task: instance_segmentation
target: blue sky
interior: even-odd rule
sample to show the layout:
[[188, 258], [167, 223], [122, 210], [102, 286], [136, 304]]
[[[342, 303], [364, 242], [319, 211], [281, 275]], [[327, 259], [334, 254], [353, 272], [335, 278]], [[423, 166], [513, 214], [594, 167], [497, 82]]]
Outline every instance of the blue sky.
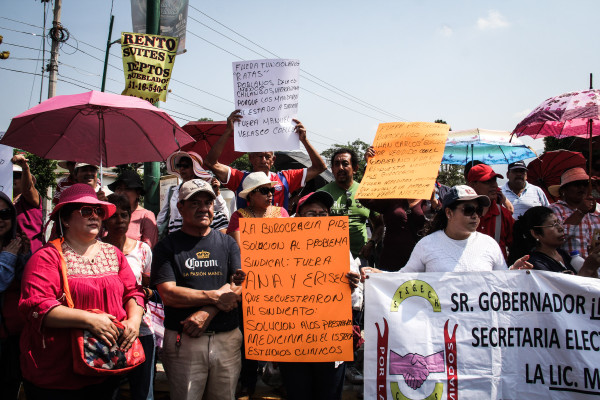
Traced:
[[[597, 44], [596, 16], [600, 10], [600, 1], [446, 1], [312, 1], [256, 0], [252, 2], [235, 0], [207, 1], [190, 0], [186, 53], [177, 57], [173, 71], [172, 94], [160, 107], [173, 111], [172, 116], [181, 124], [203, 116], [222, 121], [233, 109], [232, 61], [273, 58], [267, 50], [283, 58], [299, 59], [303, 70], [300, 80], [299, 118], [308, 129], [309, 138], [320, 152], [334, 143], [344, 143], [358, 138], [371, 143], [379, 122], [446, 120], [456, 130], [475, 128], [512, 130], [523, 117], [545, 99], [564, 92], [587, 89], [590, 72], [595, 74], [600, 88], [600, 55]], [[62, 23], [71, 32], [71, 39], [61, 48], [59, 73], [63, 79], [90, 89], [100, 90], [102, 64], [103, 52], [88, 45], [104, 49], [107, 37], [111, 2], [63, 0]], [[3, 0], [0, 5], [0, 32], [5, 42], [30, 47], [36, 50], [1, 44], [0, 50], [9, 50], [12, 58], [0, 61], [0, 67], [38, 74], [43, 63], [22, 58], [40, 59], [41, 38], [27, 33], [41, 34], [40, 28], [12, 21], [7, 18], [37, 26], [43, 25], [43, 4], [33, 0]], [[0, 131], [6, 130], [12, 117], [39, 103], [40, 77], [0, 69], [0, 80], [4, 93], [0, 115]], [[108, 73], [107, 92], [121, 93], [124, 83], [119, 45], [112, 46]], [[123, 31], [131, 31], [130, 0], [115, 0], [113, 40]], [[59, 81], [56, 94], [71, 94], [89, 90]], [[348, 93], [342, 96], [323, 87], [329, 85]], [[538, 142], [527, 141], [537, 150], [544, 146]], [[43, 90], [43, 99], [47, 97], [47, 78]], [[49, 9], [47, 26], [51, 25], [52, 13]]]

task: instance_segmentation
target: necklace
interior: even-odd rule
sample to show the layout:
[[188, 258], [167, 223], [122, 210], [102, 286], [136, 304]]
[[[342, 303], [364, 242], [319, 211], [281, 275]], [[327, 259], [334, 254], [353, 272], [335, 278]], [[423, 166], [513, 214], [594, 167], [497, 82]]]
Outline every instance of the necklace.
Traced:
[[[253, 210], [253, 207], [249, 207], [249, 210], [252, 215], [254, 218], [258, 218], [255, 214]], [[265, 217], [267, 215], [270, 208], [270, 206], [269, 205], [261, 217]]]

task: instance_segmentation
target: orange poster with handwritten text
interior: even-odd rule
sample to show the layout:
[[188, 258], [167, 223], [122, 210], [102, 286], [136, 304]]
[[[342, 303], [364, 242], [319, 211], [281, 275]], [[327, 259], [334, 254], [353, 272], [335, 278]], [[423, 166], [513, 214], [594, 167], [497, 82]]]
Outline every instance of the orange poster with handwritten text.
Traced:
[[351, 290], [345, 276], [350, 267], [348, 217], [317, 217], [313, 218], [284, 218], [272, 219], [240, 218], [241, 256], [242, 268], [247, 274], [243, 287], [243, 306], [245, 353], [248, 359], [291, 362], [319, 362], [348, 361], [353, 359]]
[[383, 123], [379, 125], [373, 145], [376, 155], [369, 160], [368, 166], [355, 197], [367, 199], [384, 198], [422, 199], [430, 199], [441, 162], [450, 125], [445, 124], [422, 122], [399, 123]]

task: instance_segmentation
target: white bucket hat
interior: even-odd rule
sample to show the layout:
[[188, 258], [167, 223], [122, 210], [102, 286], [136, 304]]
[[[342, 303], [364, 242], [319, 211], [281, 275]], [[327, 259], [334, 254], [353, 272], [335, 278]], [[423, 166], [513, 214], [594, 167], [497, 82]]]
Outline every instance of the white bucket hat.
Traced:
[[247, 175], [242, 184], [243, 190], [239, 193], [239, 197], [246, 199], [248, 194], [252, 191], [258, 187], [268, 184], [273, 188], [278, 182], [271, 181], [265, 173], [261, 172], [254, 172]]

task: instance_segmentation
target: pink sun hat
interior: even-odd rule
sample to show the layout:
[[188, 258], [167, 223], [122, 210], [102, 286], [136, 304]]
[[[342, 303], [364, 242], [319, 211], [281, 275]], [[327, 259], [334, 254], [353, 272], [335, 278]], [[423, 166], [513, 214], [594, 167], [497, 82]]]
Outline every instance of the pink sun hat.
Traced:
[[102, 201], [98, 199], [95, 191], [90, 185], [78, 183], [69, 187], [62, 192], [59, 199], [59, 203], [54, 208], [49, 218], [51, 220], [55, 220], [61, 208], [67, 204], [75, 203], [79, 203], [87, 205], [99, 205], [104, 209], [105, 213], [104, 221], [114, 214], [116, 210], [116, 206], [111, 203]]

